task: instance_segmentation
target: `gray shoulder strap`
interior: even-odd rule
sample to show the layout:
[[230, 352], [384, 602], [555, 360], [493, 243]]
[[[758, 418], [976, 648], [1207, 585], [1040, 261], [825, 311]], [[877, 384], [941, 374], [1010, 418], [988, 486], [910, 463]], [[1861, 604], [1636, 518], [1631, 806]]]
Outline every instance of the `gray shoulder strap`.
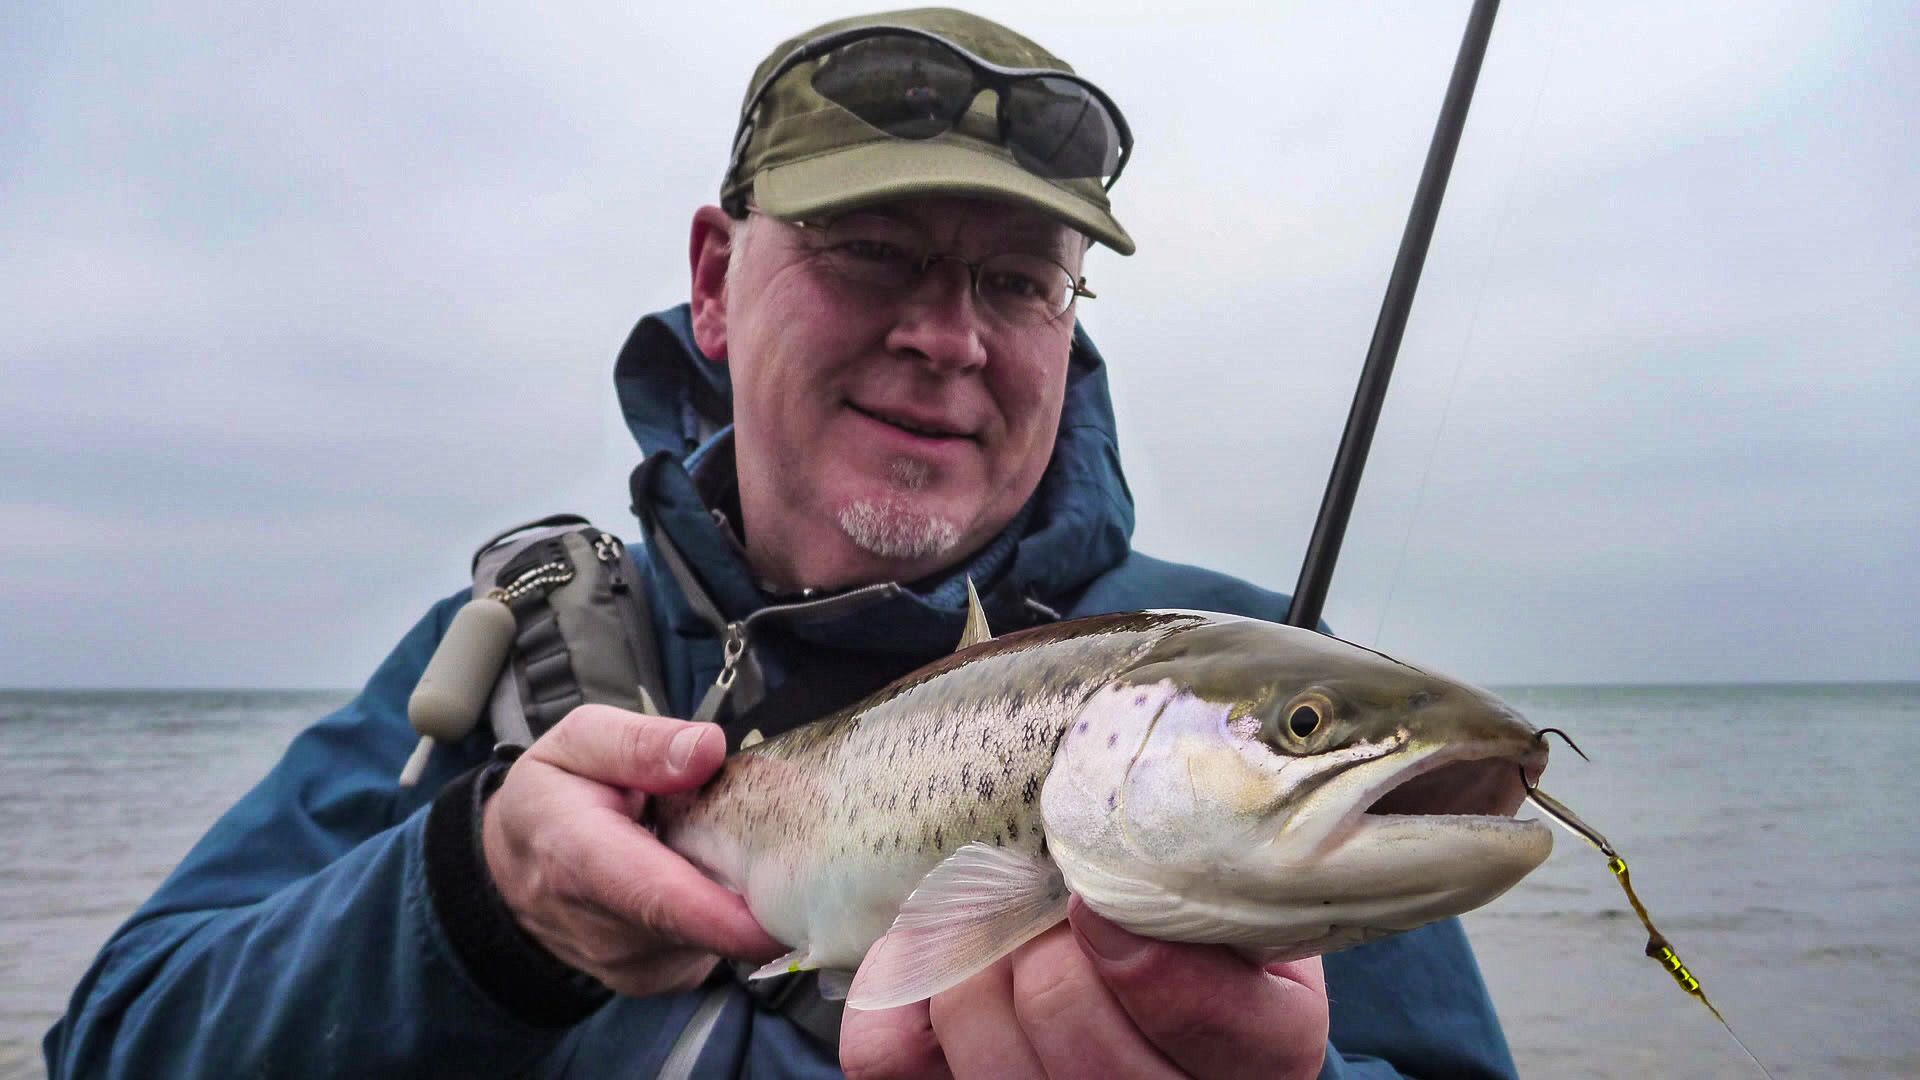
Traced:
[[[498, 572], [524, 549], [535, 543], [570, 531], [586, 520], [572, 515], [557, 515], [519, 526], [493, 538], [476, 553], [472, 565], [475, 592], [491, 586]], [[512, 664], [505, 664], [497, 678], [489, 702], [487, 719], [496, 741], [525, 746], [532, 744], [533, 737], [520, 697]], [[516, 537], [511, 543], [501, 543], [508, 537]]]

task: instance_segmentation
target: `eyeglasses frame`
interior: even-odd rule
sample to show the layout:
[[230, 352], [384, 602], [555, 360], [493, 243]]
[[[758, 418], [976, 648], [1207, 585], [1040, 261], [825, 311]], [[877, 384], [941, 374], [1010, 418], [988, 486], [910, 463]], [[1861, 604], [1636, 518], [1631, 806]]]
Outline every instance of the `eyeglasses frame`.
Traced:
[[[915, 281], [920, 280], [934, 263], [944, 261], [957, 262], [967, 269], [970, 281], [970, 291], [979, 302], [991, 305], [979, 293], [980, 274], [987, 260], [1006, 254], [1021, 254], [1014, 252], [997, 252], [978, 260], [970, 260], [956, 253], [948, 251], [929, 251], [920, 257], [915, 268]], [[1035, 255], [1048, 261], [1064, 272], [1072, 286], [1068, 303], [1058, 312], [1041, 321], [1027, 325], [1051, 325], [1073, 309], [1078, 298], [1097, 299], [1097, 295], [1087, 287], [1086, 275], [1076, 275], [1049, 256]], [[828, 221], [796, 220], [783, 222], [808, 232], [816, 232], [824, 236], [827, 230], [840, 219], [836, 218]], [[772, 217], [756, 207], [749, 206], [749, 211]]]

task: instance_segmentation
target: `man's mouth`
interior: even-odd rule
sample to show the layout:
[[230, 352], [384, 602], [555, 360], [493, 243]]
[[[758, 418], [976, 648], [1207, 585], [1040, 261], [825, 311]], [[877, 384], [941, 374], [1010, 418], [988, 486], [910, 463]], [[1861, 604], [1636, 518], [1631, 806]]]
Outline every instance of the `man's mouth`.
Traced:
[[971, 438], [970, 434], [956, 425], [936, 417], [904, 413], [899, 411], [866, 407], [848, 400], [847, 406], [859, 414], [917, 436], [926, 438], [947, 439]]

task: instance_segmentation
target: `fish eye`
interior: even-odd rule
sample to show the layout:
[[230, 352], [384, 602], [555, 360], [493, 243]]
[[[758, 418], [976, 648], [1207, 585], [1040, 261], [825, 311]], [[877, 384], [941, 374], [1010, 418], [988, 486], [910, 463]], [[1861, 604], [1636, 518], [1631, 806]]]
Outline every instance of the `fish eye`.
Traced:
[[1271, 700], [1261, 707], [1260, 739], [1278, 753], [1292, 755], [1307, 752], [1311, 747], [1333, 735], [1332, 726], [1338, 714], [1334, 702], [1324, 690], [1316, 687], [1282, 699]]

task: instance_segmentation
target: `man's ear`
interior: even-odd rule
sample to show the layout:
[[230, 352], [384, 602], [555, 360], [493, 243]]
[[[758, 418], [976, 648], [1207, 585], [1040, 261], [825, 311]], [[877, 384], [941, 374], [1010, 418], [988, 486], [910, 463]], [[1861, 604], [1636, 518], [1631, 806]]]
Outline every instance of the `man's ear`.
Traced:
[[731, 256], [733, 230], [736, 223], [717, 206], [707, 205], [696, 210], [692, 222], [689, 253], [691, 272], [691, 306], [692, 325], [696, 344], [709, 359], [723, 364], [727, 359], [727, 271]]

